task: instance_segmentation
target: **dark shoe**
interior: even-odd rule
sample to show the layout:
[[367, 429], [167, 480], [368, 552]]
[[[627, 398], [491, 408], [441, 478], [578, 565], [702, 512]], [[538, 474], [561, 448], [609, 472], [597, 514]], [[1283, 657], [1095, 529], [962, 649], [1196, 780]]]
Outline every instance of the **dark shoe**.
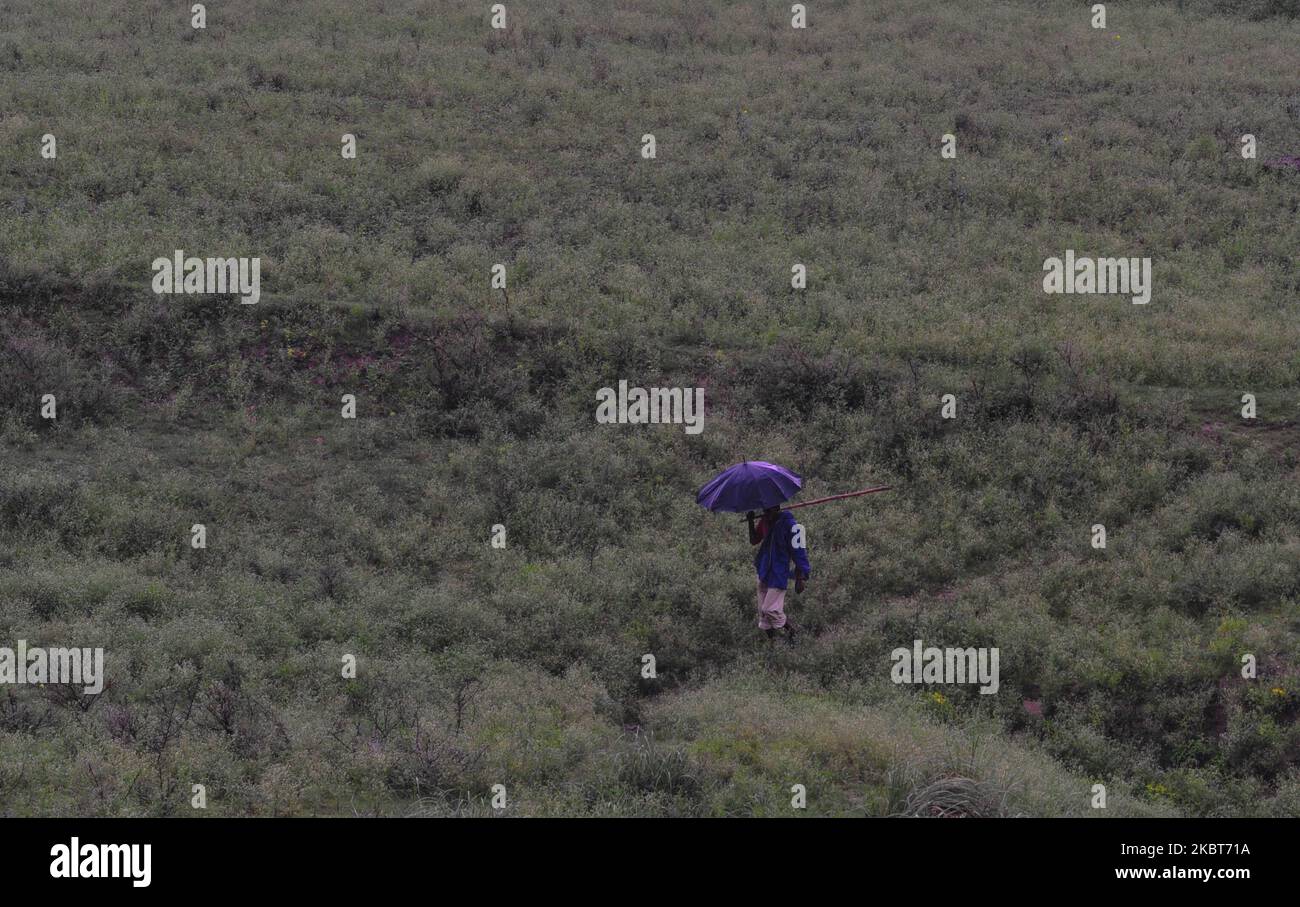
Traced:
[[776, 631], [777, 630], [770, 628], [764, 630], [765, 635], [766, 633], [767, 641], [770, 643], [775, 639]]
[[792, 647], [796, 646], [797, 629], [792, 622], [787, 622], [785, 628], [787, 636], [787, 644]]

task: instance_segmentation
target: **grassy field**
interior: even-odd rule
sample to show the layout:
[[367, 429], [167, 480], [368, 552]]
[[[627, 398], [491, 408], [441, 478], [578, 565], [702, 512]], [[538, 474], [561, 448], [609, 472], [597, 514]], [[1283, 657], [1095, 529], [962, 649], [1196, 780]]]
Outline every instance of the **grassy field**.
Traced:
[[[1272, 0], [1109, 3], [1106, 29], [1091, 28], [1090, 2], [811, 0], [807, 30], [791, 29], [788, 2], [506, 2], [508, 29], [492, 30], [487, 2], [213, 0], [204, 30], [191, 27], [188, 3], [5, 0], [0, 25], [0, 643], [104, 647], [108, 686], [96, 697], [57, 686], [0, 686], [0, 815], [480, 815], [504, 784], [508, 815], [933, 815], [946, 804], [969, 816], [1300, 816], [1300, 267], [1300, 173], [1265, 163], [1300, 151], [1300, 3]], [[753, 623], [753, 574], [742, 522], [697, 508], [693, 492], [719, 469], [743, 459], [773, 459], [806, 476], [805, 498], [891, 481], [894, 492], [803, 511], [814, 577], [787, 608], [806, 630], [799, 648], [768, 647]], [[262, 300], [154, 295], [150, 261], [174, 252], [262, 258]], [[999, 648], [1000, 691], [893, 684], [889, 652], [920, 637], [927, 645]], [[1044, 294], [1042, 262], [1065, 252], [1153, 259], [1153, 299]], [[706, 388], [705, 428], [596, 424], [595, 390], [619, 384]], [[493, 264], [506, 265], [508, 292], [490, 288]], [[791, 289], [792, 264], [808, 266], [808, 289]], [[342, 394], [356, 395], [357, 419], [340, 418]], [[957, 419], [941, 419], [942, 395], [957, 396]], [[40, 417], [43, 394], [57, 397], [57, 420]], [[956, 160], [940, 157], [943, 134], [957, 136]], [[1258, 137], [1258, 159], [1239, 154], [1245, 133]], [[790, 808], [794, 784], [807, 787], [807, 810]]]

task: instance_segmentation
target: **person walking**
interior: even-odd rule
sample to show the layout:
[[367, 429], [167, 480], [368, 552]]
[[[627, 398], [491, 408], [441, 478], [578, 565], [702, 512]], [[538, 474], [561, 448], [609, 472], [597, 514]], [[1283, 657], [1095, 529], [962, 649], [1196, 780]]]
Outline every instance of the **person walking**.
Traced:
[[802, 530], [791, 513], [775, 505], [765, 509], [758, 518], [753, 510], [746, 513], [750, 544], [759, 546], [754, 561], [757, 577], [758, 627], [764, 631], [770, 643], [783, 628], [789, 645], [795, 645], [797, 628], [784, 612], [784, 601], [789, 579], [791, 560], [795, 566], [795, 592], [801, 594], [812, 574]]

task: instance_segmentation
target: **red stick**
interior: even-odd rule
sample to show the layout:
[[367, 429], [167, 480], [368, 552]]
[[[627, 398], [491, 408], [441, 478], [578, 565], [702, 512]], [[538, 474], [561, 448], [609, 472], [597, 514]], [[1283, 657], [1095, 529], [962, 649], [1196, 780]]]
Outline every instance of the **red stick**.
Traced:
[[835, 495], [791, 505], [783, 506], [780, 510], [791, 510], [799, 508], [823, 503], [836, 500], [855, 497], [887, 490], [889, 490], [894, 486], [886, 485], [871, 488], [859, 491]]

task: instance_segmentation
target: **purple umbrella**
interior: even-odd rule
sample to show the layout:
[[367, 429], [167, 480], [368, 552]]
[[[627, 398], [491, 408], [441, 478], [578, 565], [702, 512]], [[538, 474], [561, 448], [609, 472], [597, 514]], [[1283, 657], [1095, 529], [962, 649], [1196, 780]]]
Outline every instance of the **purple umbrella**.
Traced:
[[778, 465], [761, 461], [747, 461], [728, 468], [703, 486], [697, 494], [697, 502], [711, 512], [743, 512], [751, 510], [760, 510], [783, 503], [799, 491], [802, 485], [802, 477]]

